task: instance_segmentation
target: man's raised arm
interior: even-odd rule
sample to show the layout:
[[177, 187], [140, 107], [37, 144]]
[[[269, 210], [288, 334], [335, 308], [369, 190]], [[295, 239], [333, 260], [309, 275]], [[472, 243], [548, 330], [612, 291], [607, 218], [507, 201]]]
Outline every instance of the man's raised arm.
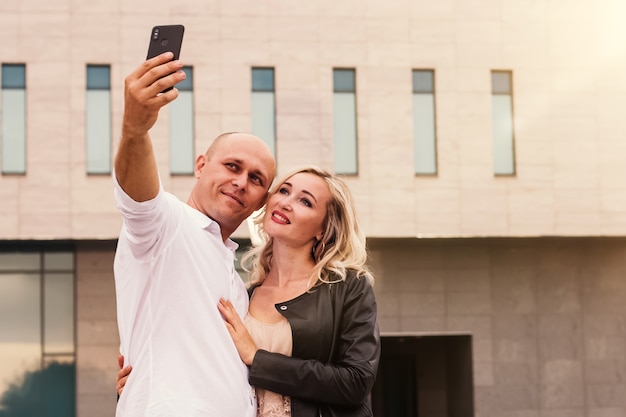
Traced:
[[124, 191], [134, 200], [140, 202], [150, 200], [157, 195], [159, 188], [159, 180], [157, 167], [149, 131], [156, 121], [160, 109], [167, 104], [177, 98], [179, 91], [175, 88], [165, 93], [159, 93], [184, 79], [185, 75], [182, 70], [182, 61], [171, 61], [172, 55], [169, 51], [154, 58], [147, 60], [126, 77], [125, 82], [124, 100], [125, 104], [122, 128], [122, 134], [115, 160], [115, 173], [117, 180]]

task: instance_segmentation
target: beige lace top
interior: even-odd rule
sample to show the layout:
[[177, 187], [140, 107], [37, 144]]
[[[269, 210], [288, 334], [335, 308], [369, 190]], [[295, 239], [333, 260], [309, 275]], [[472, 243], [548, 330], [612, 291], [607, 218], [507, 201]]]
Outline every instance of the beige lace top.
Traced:
[[[273, 352], [291, 356], [292, 352], [292, 340], [291, 329], [288, 321], [284, 317], [280, 322], [270, 324], [261, 322], [248, 314], [244, 321], [245, 325], [258, 348]], [[257, 417], [291, 417], [291, 406], [290, 397], [281, 395], [261, 388], [255, 388], [258, 408], [257, 413]]]

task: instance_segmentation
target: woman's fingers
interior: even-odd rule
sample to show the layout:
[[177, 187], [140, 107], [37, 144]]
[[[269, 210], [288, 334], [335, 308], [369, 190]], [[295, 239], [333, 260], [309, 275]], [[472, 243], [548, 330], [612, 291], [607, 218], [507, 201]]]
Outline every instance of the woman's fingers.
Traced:
[[242, 324], [241, 320], [234, 307], [230, 301], [221, 298], [218, 304], [218, 308], [220, 312], [228, 324], [236, 328], [238, 324]]
[[128, 377], [132, 370], [132, 366], [127, 366], [120, 369], [117, 374], [116, 383], [116, 390], [118, 395], [122, 395], [121, 394], [125, 385], [127, 381]]
[[245, 327], [240, 317], [237, 313], [230, 301], [221, 298], [217, 307], [224, 318], [226, 326], [236, 347], [241, 359], [248, 365], [251, 365], [252, 361], [257, 350], [257, 348], [249, 333]]

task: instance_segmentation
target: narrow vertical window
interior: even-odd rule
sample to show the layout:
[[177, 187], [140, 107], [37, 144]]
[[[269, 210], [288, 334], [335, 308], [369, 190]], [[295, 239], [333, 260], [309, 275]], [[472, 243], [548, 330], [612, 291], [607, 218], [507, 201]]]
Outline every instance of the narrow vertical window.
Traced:
[[179, 91], [178, 98], [170, 104], [170, 173], [176, 175], [188, 175], [193, 174], [195, 158], [194, 108], [193, 85], [193, 67], [186, 66], [182, 68], [186, 75], [185, 79], [175, 86]]
[[86, 170], [88, 174], [109, 174], [111, 170], [111, 100], [110, 65], [87, 65], [86, 122]]
[[251, 111], [252, 123], [252, 133], [263, 139], [270, 148], [274, 156], [276, 156], [276, 130], [275, 91], [274, 68], [252, 68], [252, 107]]
[[2, 159], [2, 174], [26, 174], [26, 69], [24, 64], [2, 64], [2, 137], [1, 155]]
[[333, 74], [333, 120], [334, 168], [335, 172], [342, 174], [355, 174], [358, 172], [357, 161], [357, 132], [356, 109], [355, 69], [334, 69]]
[[414, 149], [414, 169], [416, 174], [436, 174], [437, 170], [436, 153], [435, 103], [434, 92], [434, 72], [431, 70], [413, 70], [413, 117], [414, 131], [413, 135]]
[[495, 175], [515, 175], [515, 169], [514, 135], [513, 118], [512, 75], [510, 71], [492, 71], [491, 77], [492, 85], [492, 123], [494, 170]]

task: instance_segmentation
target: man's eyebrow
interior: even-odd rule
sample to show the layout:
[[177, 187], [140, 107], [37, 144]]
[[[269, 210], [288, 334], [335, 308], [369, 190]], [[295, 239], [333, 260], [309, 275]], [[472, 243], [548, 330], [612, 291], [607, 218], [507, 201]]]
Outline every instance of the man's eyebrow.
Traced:
[[224, 163], [235, 163], [241, 165], [243, 165], [244, 161], [241, 159], [236, 157], [228, 156], [227, 156], [222, 159], [223, 164]]

